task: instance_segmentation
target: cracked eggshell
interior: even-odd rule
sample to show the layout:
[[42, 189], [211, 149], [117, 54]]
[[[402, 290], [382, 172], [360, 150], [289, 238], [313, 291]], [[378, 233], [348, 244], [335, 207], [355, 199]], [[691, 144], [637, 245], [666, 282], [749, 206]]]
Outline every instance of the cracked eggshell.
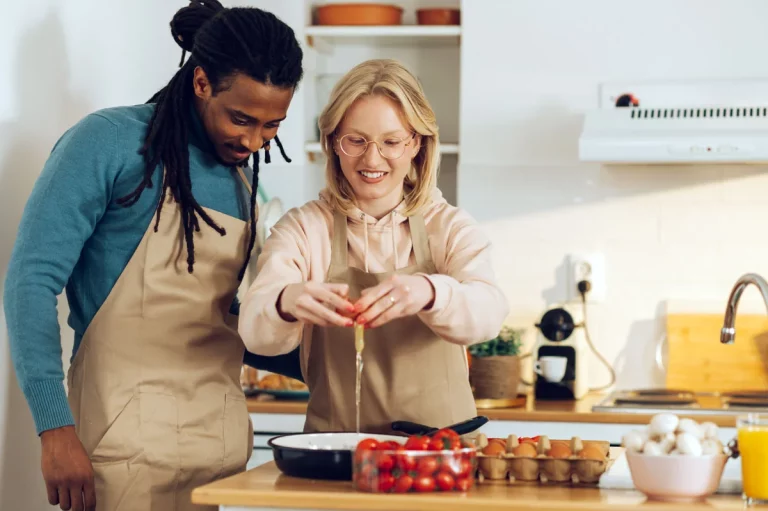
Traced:
[[676, 449], [685, 455], [698, 456], [702, 456], [702, 446], [700, 441], [692, 433], [682, 433], [677, 436]]
[[676, 431], [678, 434], [683, 433], [688, 433], [700, 440], [704, 438], [703, 430], [697, 422], [691, 419], [687, 418], [679, 419], [679, 423]]
[[674, 433], [678, 427], [679, 419], [675, 414], [663, 413], [654, 416], [651, 420], [649, 427], [649, 432], [652, 438], [653, 436], [659, 437], [667, 434], [668, 433]]

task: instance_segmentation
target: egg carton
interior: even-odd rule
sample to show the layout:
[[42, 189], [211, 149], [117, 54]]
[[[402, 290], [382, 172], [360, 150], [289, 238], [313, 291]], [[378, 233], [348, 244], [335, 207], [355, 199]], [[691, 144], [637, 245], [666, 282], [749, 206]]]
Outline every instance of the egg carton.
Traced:
[[[476, 477], [479, 483], [527, 483], [596, 486], [601, 477], [613, 463], [610, 453], [610, 443], [606, 441], [584, 441], [577, 437], [573, 437], [569, 440], [550, 439], [546, 436], [541, 436], [535, 446], [537, 454], [533, 456], [515, 455], [513, 451], [521, 445], [516, 435], [510, 435], [504, 442], [504, 452], [496, 454], [485, 454], [481, 451], [491, 442], [501, 443], [499, 439], [489, 439], [480, 433], [475, 439], [478, 462]], [[570, 455], [557, 457], [550, 455], [551, 448], [557, 444], [562, 444]], [[564, 451], [563, 446], [554, 450]]]

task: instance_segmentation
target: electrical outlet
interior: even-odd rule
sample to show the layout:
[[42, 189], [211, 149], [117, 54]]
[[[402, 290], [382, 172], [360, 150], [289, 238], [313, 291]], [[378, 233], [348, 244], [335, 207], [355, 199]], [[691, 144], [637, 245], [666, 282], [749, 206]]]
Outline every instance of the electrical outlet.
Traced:
[[573, 254], [569, 256], [568, 297], [570, 301], [581, 301], [581, 296], [578, 289], [578, 283], [583, 280], [588, 280], [592, 286], [586, 295], [587, 302], [594, 303], [605, 301], [606, 288], [605, 271], [605, 259], [603, 254], [599, 253], [586, 253], [584, 254]]

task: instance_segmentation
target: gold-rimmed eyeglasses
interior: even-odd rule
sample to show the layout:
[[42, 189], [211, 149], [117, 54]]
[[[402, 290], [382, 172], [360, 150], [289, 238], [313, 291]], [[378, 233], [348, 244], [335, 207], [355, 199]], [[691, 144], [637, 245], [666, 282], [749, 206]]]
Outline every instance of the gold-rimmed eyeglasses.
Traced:
[[369, 144], [374, 143], [377, 148], [379, 153], [383, 158], [392, 160], [400, 158], [404, 153], [406, 148], [411, 144], [415, 137], [416, 133], [412, 133], [404, 138], [391, 137], [387, 137], [380, 141], [376, 140], [367, 140], [364, 136], [357, 134], [347, 134], [338, 139], [339, 146], [343, 153], [351, 157], [358, 157], [364, 154], [368, 149]]

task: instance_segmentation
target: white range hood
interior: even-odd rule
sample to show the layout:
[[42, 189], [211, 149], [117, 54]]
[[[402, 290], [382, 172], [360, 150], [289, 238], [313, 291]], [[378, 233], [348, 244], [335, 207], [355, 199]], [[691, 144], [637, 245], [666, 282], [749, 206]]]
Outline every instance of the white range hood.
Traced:
[[[579, 142], [579, 157], [581, 161], [620, 164], [762, 163], [768, 163], [768, 81], [760, 80], [742, 81], [688, 82], [673, 83], [604, 85], [601, 92], [601, 108], [587, 112]], [[639, 106], [615, 107], [618, 97], [629, 93], [638, 99]]]

